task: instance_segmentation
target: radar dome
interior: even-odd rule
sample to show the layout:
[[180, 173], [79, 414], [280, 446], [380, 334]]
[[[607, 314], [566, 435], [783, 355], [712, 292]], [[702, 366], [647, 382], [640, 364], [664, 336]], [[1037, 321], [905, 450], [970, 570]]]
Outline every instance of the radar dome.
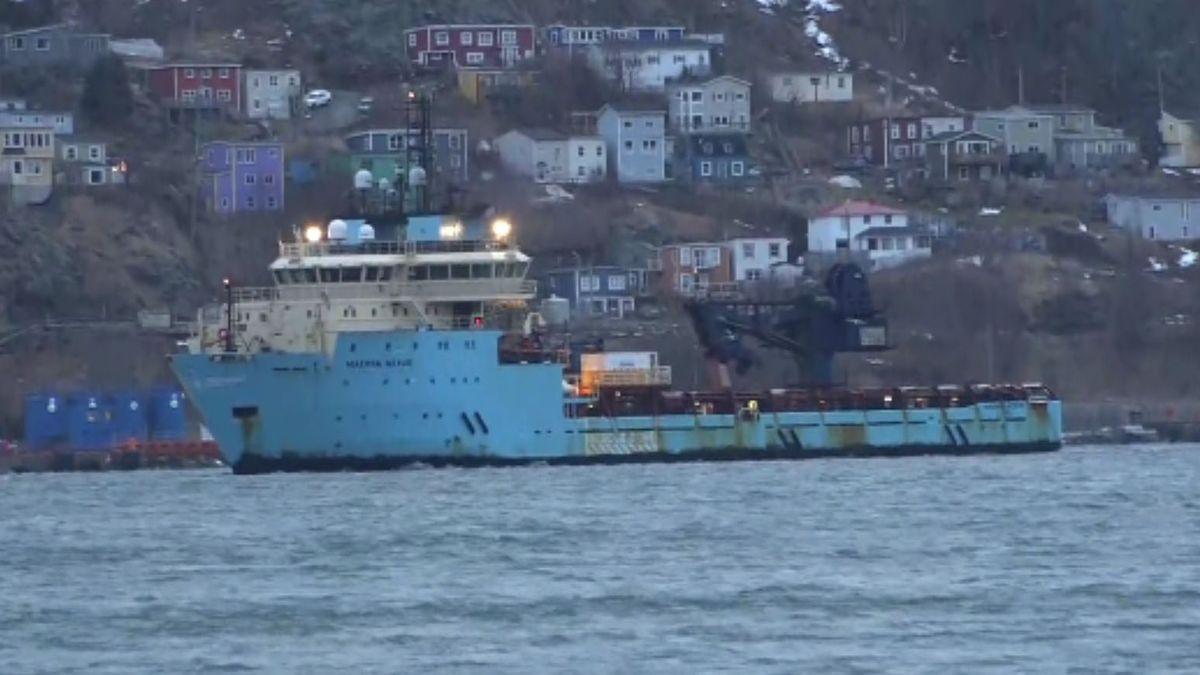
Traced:
[[379, 179], [377, 185], [381, 190], [386, 191], [391, 188], [391, 182], [387, 177], [383, 177]]
[[414, 186], [424, 186], [426, 183], [426, 171], [421, 167], [417, 166], [412, 168], [409, 173], [409, 185]]
[[354, 176], [354, 188], [360, 190], [367, 190], [372, 188], [374, 183], [373, 177], [370, 171], [366, 169], [360, 169]]
[[360, 227], [359, 232], [359, 239], [362, 241], [373, 241], [375, 238], [375, 231], [373, 227], [365, 224]]
[[330, 222], [328, 226], [327, 237], [330, 241], [344, 241], [347, 237], [347, 223], [343, 220], [337, 219]]

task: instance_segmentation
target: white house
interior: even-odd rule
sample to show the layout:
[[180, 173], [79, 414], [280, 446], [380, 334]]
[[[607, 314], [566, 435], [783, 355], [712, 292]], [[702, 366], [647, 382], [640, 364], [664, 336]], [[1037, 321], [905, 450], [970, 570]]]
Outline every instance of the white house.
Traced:
[[497, 138], [494, 144], [503, 165], [511, 172], [532, 178], [536, 183], [583, 183], [600, 181], [605, 177], [607, 169], [607, 148], [603, 138], [591, 136], [569, 136], [550, 129], [525, 128], [512, 130]]
[[845, 102], [853, 100], [853, 74], [841, 72], [788, 72], [771, 74], [768, 78], [768, 85], [772, 100], [785, 103]]
[[763, 238], [737, 238], [726, 241], [725, 246], [730, 250], [731, 272], [732, 280], [736, 282], [745, 281], [756, 281], [770, 278], [772, 267], [788, 262], [788, 239], [780, 237], [765, 237]]
[[588, 47], [588, 61], [593, 70], [627, 91], [663, 91], [668, 82], [685, 76], [702, 77], [711, 73], [710, 43], [692, 40], [680, 40], [671, 42], [609, 42]]
[[300, 72], [294, 69], [271, 70], [248, 69], [244, 71], [246, 116], [252, 119], [289, 119], [298, 105], [303, 92]]
[[808, 231], [808, 251], [817, 254], [833, 254], [844, 251], [869, 260], [873, 268], [889, 267], [911, 260], [930, 256], [932, 240], [930, 233], [922, 228], [910, 226], [908, 214], [901, 210], [868, 202], [850, 200], [828, 209], [810, 220]]
[[597, 115], [597, 130], [604, 139], [614, 174], [618, 181], [624, 184], [639, 183], [660, 183], [666, 181], [667, 138], [665, 134], [666, 111], [660, 108], [628, 106], [621, 104], [606, 104]]

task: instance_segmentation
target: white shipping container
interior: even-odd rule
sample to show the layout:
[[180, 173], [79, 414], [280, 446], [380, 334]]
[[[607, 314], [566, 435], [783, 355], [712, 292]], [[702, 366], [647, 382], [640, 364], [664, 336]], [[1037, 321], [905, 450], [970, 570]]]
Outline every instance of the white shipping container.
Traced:
[[649, 370], [657, 367], [657, 352], [605, 352], [601, 353], [581, 354], [581, 370], [586, 372], [599, 371], [630, 370]]

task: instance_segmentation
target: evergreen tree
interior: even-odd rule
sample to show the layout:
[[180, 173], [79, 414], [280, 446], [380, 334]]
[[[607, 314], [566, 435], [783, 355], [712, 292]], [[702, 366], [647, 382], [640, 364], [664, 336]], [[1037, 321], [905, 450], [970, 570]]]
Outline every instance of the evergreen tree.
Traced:
[[133, 100], [126, 67], [119, 57], [110, 55], [98, 59], [86, 77], [84, 91], [82, 97], [82, 111], [88, 119], [100, 125], [112, 125], [124, 122], [133, 112]]

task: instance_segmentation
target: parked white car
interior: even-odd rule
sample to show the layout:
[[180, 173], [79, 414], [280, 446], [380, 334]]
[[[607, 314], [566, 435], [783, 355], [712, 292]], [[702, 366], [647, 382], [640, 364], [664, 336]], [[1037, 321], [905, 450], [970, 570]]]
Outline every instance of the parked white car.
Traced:
[[312, 108], [327, 106], [332, 100], [332, 92], [322, 89], [315, 89], [307, 93], [304, 98], [305, 107]]

